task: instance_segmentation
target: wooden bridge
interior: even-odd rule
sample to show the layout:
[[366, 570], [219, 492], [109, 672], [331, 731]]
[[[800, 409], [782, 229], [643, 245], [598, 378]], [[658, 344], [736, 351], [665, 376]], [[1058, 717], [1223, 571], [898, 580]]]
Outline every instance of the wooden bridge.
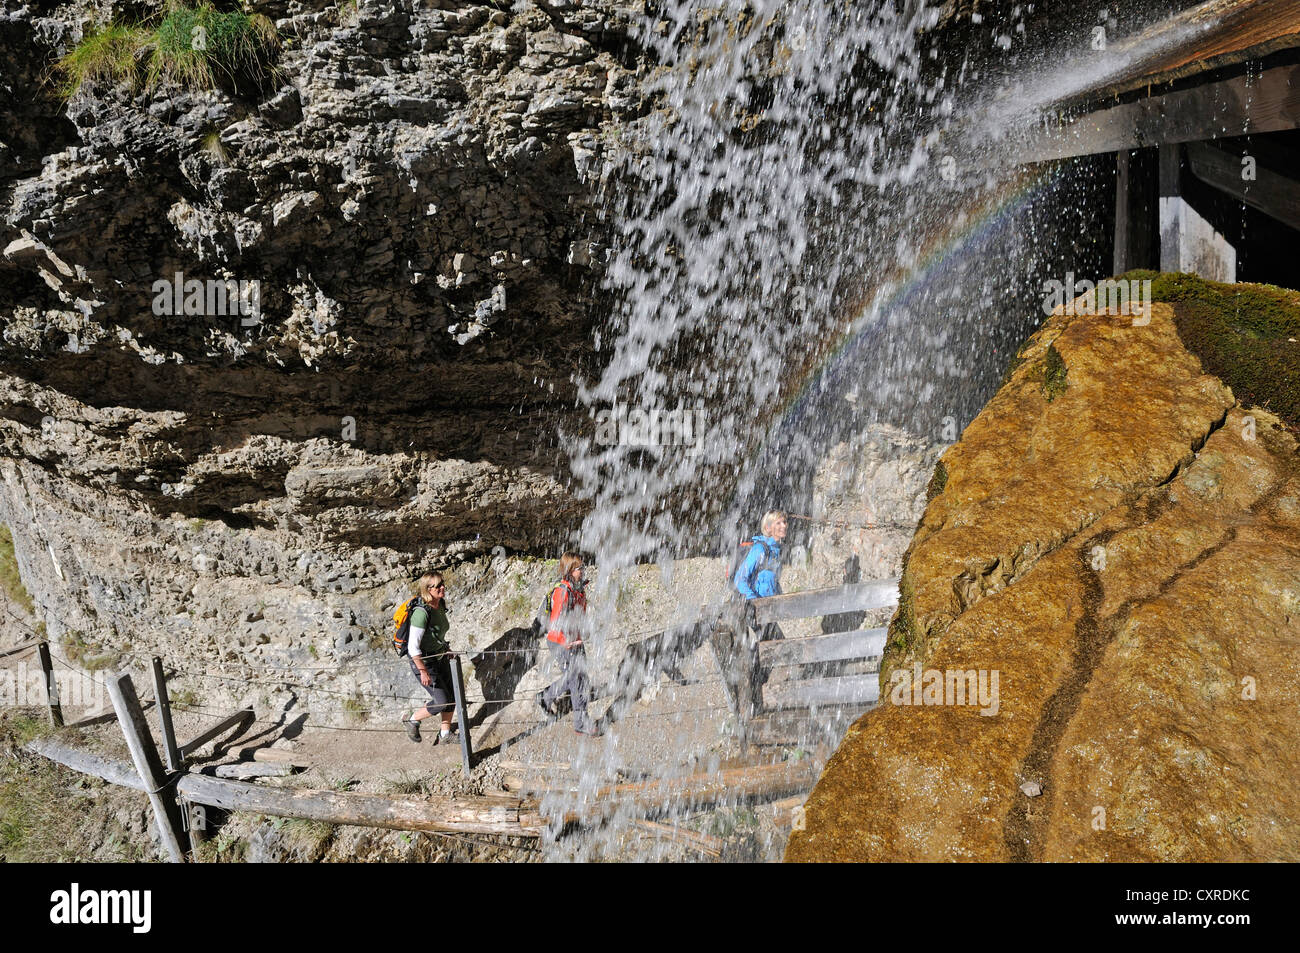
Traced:
[[[755, 744], [836, 744], [852, 721], [877, 703], [879, 662], [886, 642], [886, 628], [859, 628], [866, 612], [898, 605], [898, 578], [891, 578], [750, 600], [730, 607], [713, 627], [710, 637], [744, 741]], [[783, 621], [821, 617], [821, 634], [786, 639], [778, 626]]]

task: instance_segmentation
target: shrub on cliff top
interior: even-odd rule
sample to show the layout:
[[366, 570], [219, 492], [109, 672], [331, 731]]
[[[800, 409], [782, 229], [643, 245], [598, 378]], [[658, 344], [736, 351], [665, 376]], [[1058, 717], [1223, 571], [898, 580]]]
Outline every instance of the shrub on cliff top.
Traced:
[[57, 64], [64, 77], [61, 89], [65, 96], [73, 95], [86, 81], [103, 80], [129, 83], [151, 89], [166, 81], [191, 89], [212, 89], [225, 80], [236, 87], [247, 80], [260, 87], [277, 76], [274, 61], [280, 43], [275, 27], [265, 16], [237, 11], [223, 12], [207, 1], [191, 6], [177, 0], [171, 0], [157, 19], [157, 25], [114, 23], [89, 35]]
[[1226, 284], [1204, 280], [1194, 275], [1139, 270], [1121, 276], [1127, 279], [1152, 280], [1152, 300], [1175, 305], [1175, 325], [1185, 346], [1199, 358], [1205, 371], [1227, 383], [1242, 406], [1258, 406], [1278, 415], [1291, 428], [1300, 430], [1300, 292], [1263, 284]]

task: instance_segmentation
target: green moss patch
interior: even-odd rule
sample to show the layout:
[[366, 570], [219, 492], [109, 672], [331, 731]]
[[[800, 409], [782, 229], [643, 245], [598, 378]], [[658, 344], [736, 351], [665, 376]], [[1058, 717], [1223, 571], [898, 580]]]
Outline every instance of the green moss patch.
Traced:
[[1059, 352], [1052, 344], [1047, 350], [1043, 362], [1043, 395], [1049, 403], [1066, 392], [1067, 385], [1067, 368]]
[[1188, 274], [1133, 271], [1122, 277], [1132, 280], [1151, 280], [1153, 300], [1173, 304], [1177, 330], [1185, 346], [1199, 358], [1205, 371], [1222, 379], [1243, 406], [1257, 406], [1276, 414], [1292, 429], [1300, 429], [1300, 292], [1269, 285], [1217, 283]]
[[941, 459], [937, 463], [931, 478], [927, 486], [926, 495], [926, 501], [927, 505], [935, 498], [943, 492], [948, 480], [948, 472], [944, 463]]

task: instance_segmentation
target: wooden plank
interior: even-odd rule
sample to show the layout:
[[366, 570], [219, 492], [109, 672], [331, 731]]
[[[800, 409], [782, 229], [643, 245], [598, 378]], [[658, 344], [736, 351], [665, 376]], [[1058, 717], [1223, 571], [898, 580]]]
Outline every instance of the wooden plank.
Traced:
[[134, 768], [124, 761], [73, 748], [54, 739], [44, 738], [28, 742], [25, 746], [27, 750], [72, 769], [143, 793], [147, 790]]
[[808, 795], [806, 793], [780, 800], [767, 806], [772, 815], [775, 826], [780, 827], [792, 827], [797, 819], [802, 816], [803, 807]]
[[307, 789], [261, 787], [251, 783], [187, 774], [178, 781], [178, 792], [188, 800], [228, 810], [250, 811], [273, 816], [304, 818], [334, 824], [364, 826], [398, 830], [438, 831], [537, 836], [540, 826], [527, 827], [521, 824], [521, 800], [514, 798], [486, 797], [398, 799], [354, 793]]
[[751, 725], [751, 743], [761, 746], [776, 745], [782, 746], [801, 745], [838, 745], [847, 730], [861, 715], [875, 707], [873, 704], [851, 704], [828, 709], [820, 709], [815, 713], [805, 710], [791, 709], [768, 712], [754, 719]]
[[635, 826], [649, 833], [678, 843], [714, 857], [720, 857], [725, 843], [722, 839], [682, 828], [653, 821], [639, 819], [633, 822]]
[[1157, 144], [1191, 142], [1300, 128], [1300, 66], [1278, 66], [1264, 71], [1250, 87], [1244, 76], [1194, 86], [1087, 113], [1056, 128], [1044, 130], [1028, 143], [1012, 142], [997, 164], [1024, 164], [1145, 147]]
[[107, 687], [112, 700], [138, 775], [145, 785], [163, 845], [173, 862], [184, 863], [186, 858], [180, 840], [183, 825], [178, 804], [167, 781], [130, 676], [123, 673], [119, 673], [107, 680]]
[[768, 622], [890, 607], [898, 604], [898, 577], [835, 587], [811, 590], [750, 600], [749, 604], [753, 609], [755, 622], [760, 625]]
[[765, 765], [734, 768], [676, 778], [670, 778], [608, 786], [597, 790], [585, 804], [564, 814], [563, 823], [593, 823], [624, 809], [646, 814], [696, 810], [706, 805], [762, 798], [779, 798], [811, 789], [821, 770], [809, 757], [798, 761], [788, 761]]
[[1190, 170], [1201, 181], [1278, 220], [1300, 231], [1300, 182], [1272, 171], [1257, 162], [1254, 181], [1242, 180], [1242, 158], [1205, 143], [1189, 143], [1186, 148]]
[[888, 629], [881, 627], [827, 635], [760, 642], [758, 648], [760, 659], [764, 666], [769, 668], [789, 665], [859, 659], [878, 658], [883, 654]]
[[284, 763], [238, 762], [240, 763], [216, 765], [210, 769], [204, 768], [205, 772], [209, 771], [217, 777], [238, 780], [266, 777], [284, 777], [292, 775], [297, 768], [292, 764]]
[[255, 716], [252, 709], [244, 709], [232, 715], [211, 727], [194, 739], [179, 748], [179, 755], [182, 759], [187, 758], [209, 741], [221, 736], [234, 727], [239, 726], [240, 730], [236, 734], [241, 734], [253, 721]]
[[873, 673], [864, 675], [842, 676], [784, 682], [764, 686], [763, 695], [764, 707], [768, 709], [792, 708], [827, 705], [861, 704], [877, 702], [879, 677]]
[[309, 766], [311, 759], [309, 755], [295, 751], [264, 747], [245, 747], [234, 753], [241, 760], [268, 763], [290, 764], [301, 767]]

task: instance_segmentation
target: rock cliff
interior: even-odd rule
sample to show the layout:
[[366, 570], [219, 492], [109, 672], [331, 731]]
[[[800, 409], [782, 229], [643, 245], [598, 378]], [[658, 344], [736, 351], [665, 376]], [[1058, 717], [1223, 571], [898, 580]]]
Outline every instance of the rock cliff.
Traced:
[[551, 555], [582, 513], [566, 491], [566, 458], [557, 435], [573, 422], [573, 373], [591, 356], [591, 292], [604, 252], [598, 205], [601, 181], [616, 164], [620, 135], [651, 109], [635, 81], [643, 61], [626, 28], [640, 4], [543, 2], [512, 5], [454, 0], [364, 0], [354, 3], [254, 0], [246, 9], [273, 20], [279, 40], [274, 72], [262, 86], [219, 83], [215, 90], [90, 78], [64, 103], [56, 63], [99, 27], [157, 14], [154, 4], [35, 2], [0, 12], [4, 141], [0, 143], [0, 473], [0, 521], [12, 527], [15, 556], [37, 614], [6, 606], [8, 636], [41, 621], [57, 644], [71, 632], [118, 646], [183, 635], [305, 647], [303, 632], [350, 651], [383, 627], [385, 610], [412, 575], [431, 564], [504, 549]]

